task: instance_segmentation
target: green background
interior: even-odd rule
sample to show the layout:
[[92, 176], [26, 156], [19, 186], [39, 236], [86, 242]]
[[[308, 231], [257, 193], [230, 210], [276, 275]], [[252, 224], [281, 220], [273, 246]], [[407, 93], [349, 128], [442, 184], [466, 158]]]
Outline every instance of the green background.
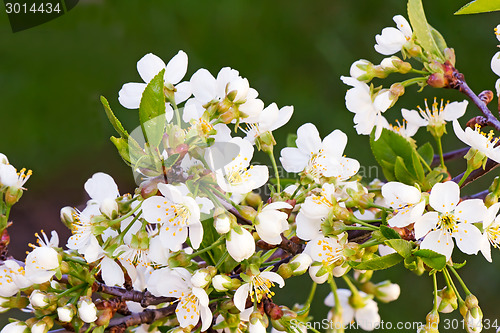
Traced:
[[[120, 107], [116, 97], [123, 83], [140, 81], [135, 62], [150, 51], [167, 61], [181, 49], [189, 55], [188, 78], [201, 66], [215, 74], [224, 66], [236, 67], [258, 92], [266, 105], [275, 102], [280, 106], [292, 105], [296, 108], [292, 120], [276, 133], [278, 151], [283, 147], [287, 133], [294, 132], [304, 122], [313, 122], [324, 136], [339, 127], [350, 137], [346, 154], [359, 160], [366, 168], [375, 165], [366, 136], [356, 137], [352, 122], [352, 114], [344, 108], [344, 95], [347, 88], [338, 77], [348, 75], [350, 64], [361, 57], [377, 63], [384, 58], [373, 50], [374, 36], [387, 26], [393, 26], [392, 16], [406, 13], [406, 2], [401, 0], [375, 1], [364, 0], [270, 1], [259, 0], [249, 1], [161, 1], [83, 0], [71, 11], [55, 20], [22, 32], [12, 33], [5, 12], [0, 13], [0, 151], [6, 154], [14, 166], [33, 169], [34, 174], [27, 184], [28, 190], [11, 215], [15, 224], [11, 229], [12, 253], [20, 258], [28, 248], [26, 244], [34, 241], [33, 233], [42, 228], [60, 230], [61, 246], [69, 234], [59, 222], [59, 209], [66, 205], [81, 207], [87, 199], [83, 187], [84, 181], [97, 171], [109, 173], [116, 179], [122, 193], [132, 191], [134, 187], [131, 171], [121, 160], [108, 138], [114, 133], [100, 105], [99, 95], [105, 96], [127, 129], [131, 130], [138, 125], [137, 113]], [[467, 1], [428, 0], [424, 2], [429, 22], [441, 32], [457, 54], [457, 67], [464, 72], [471, 87], [477, 92], [493, 88], [496, 77], [490, 70], [490, 58], [497, 51], [493, 28], [500, 22], [498, 13], [454, 17], [452, 13]], [[402, 285], [401, 301], [379, 306], [384, 321], [423, 321], [432, 304], [431, 278], [417, 277], [401, 269], [374, 274], [374, 282], [389, 278]], [[470, 257], [463, 276], [479, 298], [485, 317], [492, 321], [500, 317], [498, 273], [500, 269], [498, 251], [494, 251], [494, 264], [487, 263], [481, 255]], [[426, 98], [464, 99], [458, 92], [428, 88], [416, 95], [416, 87], [409, 90], [388, 113], [389, 119], [400, 118], [399, 108], [414, 108]], [[291, 279], [277, 300], [290, 305], [304, 301], [309, 288], [306, 280]], [[329, 288], [322, 285], [312, 311], [317, 321], [323, 319], [327, 310], [321, 303]], [[449, 127], [450, 135], [444, 139], [445, 150], [460, 146]], [[458, 161], [450, 165], [453, 173], [463, 172], [465, 161]], [[429, 139], [423, 128], [416, 137], [422, 143]], [[469, 118], [479, 114], [471, 105], [467, 114]], [[442, 315], [442, 320], [455, 317]]]

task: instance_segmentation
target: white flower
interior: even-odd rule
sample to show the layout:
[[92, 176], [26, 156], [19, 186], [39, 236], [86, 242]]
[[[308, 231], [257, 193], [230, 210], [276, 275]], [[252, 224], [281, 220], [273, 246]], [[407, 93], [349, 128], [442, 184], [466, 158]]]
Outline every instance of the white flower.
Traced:
[[297, 148], [289, 147], [282, 149], [280, 160], [286, 171], [295, 173], [302, 172], [312, 177], [316, 182], [322, 177], [334, 177], [338, 180], [345, 180], [356, 174], [360, 167], [359, 162], [354, 159], [343, 157], [343, 153], [347, 143], [347, 138], [346, 134], [339, 130], [335, 130], [322, 140], [316, 127], [310, 123], [306, 123], [297, 129], [297, 138], [296, 142]]
[[69, 305], [65, 305], [67, 306], [59, 307], [57, 308], [58, 320], [62, 322], [71, 322], [75, 314], [73, 308]]
[[393, 216], [387, 221], [389, 226], [401, 228], [415, 222], [423, 213], [426, 205], [425, 201], [422, 197], [421, 193], [417, 188], [397, 182], [388, 182], [382, 186], [381, 191], [386, 203], [388, 203], [390, 207], [394, 209]]
[[192, 276], [185, 268], [162, 268], [152, 272], [151, 276], [148, 282], [148, 290], [154, 295], [160, 297], [162, 296], [179, 298], [175, 313], [180, 326], [184, 328], [191, 325], [195, 325], [199, 322], [200, 316], [202, 322], [201, 331], [207, 330], [212, 321], [212, 313], [209, 307], [209, 299], [205, 290], [192, 285], [191, 280]]
[[391, 55], [395, 53], [400, 51], [407, 42], [410, 41], [413, 33], [410, 25], [404, 17], [400, 15], [397, 15], [392, 18], [396, 24], [397, 28], [389, 27], [383, 29], [381, 35], [376, 35], [376, 41], [377, 43], [374, 47], [377, 52], [383, 55]]
[[341, 233], [337, 239], [337, 237], [319, 237], [308, 242], [304, 251], [306, 253], [310, 256], [313, 261], [322, 263], [323, 267], [341, 266], [344, 262], [346, 257], [344, 255], [344, 245], [348, 237], [346, 233]]
[[480, 250], [481, 234], [479, 230], [473, 223], [482, 221], [485, 215], [487, 210], [482, 200], [478, 199], [465, 200], [460, 203], [460, 188], [455, 182], [449, 181], [445, 183], [438, 183], [433, 186], [429, 198], [429, 204], [436, 211], [424, 214], [414, 225], [416, 240], [425, 237], [420, 246], [421, 249], [429, 249], [441, 254], [445, 255], [448, 260], [450, 258], [454, 247], [452, 236], [456, 240], [458, 248], [463, 252], [467, 254], [476, 254]]
[[9, 164], [9, 163], [8, 159], [6, 155], [2, 153], [0, 153], [0, 164]]
[[21, 289], [29, 287], [33, 284], [31, 281], [26, 278], [24, 267], [20, 266], [16, 261], [12, 260], [6, 260], [0, 267], [0, 297], [10, 297], [15, 295]]
[[248, 130], [245, 130], [246, 135], [245, 139], [249, 140], [253, 144], [258, 137], [263, 134], [267, 132], [271, 132], [281, 127], [287, 123], [290, 119], [293, 113], [293, 106], [286, 106], [279, 109], [276, 103], [272, 103], [267, 107], [259, 114], [258, 121], [254, 123], [248, 123]]
[[25, 333], [29, 332], [28, 326], [25, 323], [21, 322], [12, 322], [3, 327], [0, 333]]
[[84, 185], [84, 187], [91, 199], [87, 203], [87, 205], [96, 204], [98, 205], [101, 212], [110, 219], [118, 210], [118, 205], [115, 199], [119, 196], [118, 188], [113, 178], [107, 174], [100, 172], [95, 174], [89, 179], [88, 179]]
[[274, 283], [278, 284], [281, 289], [284, 285], [284, 281], [282, 277], [278, 274], [273, 272], [265, 271], [256, 275], [250, 276], [250, 281], [241, 285], [236, 291], [233, 300], [236, 307], [241, 311], [245, 311], [245, 304], [249, 295], [251, 300], [250, 301], [259, 303], [265, 295], [270, 298], [276, 294], [269, 289], [275, 285]]
[[318, 196], [314, 194], [307, 197], [302, 205], [300, 210], [296, 217], [297, 231], [297, 236], [304, 240], [310, 240], [322, 236], [321, 228], [321, 224], [328, 215], [336, 203], [336, 198], [335, 187], [333, 184], [325, 183], [322, 187]]
[[366, 68], [371, 65], [372, 65], [370, 61], [363, 59], [361, 59], [356, 61], [351, 65], [350, 70], [350, 75], [351, 77], [356, 79], [357, 80], [361, 78], [365, 75], [367, 74]]
[[97, 309], [95, 305], [92, 301], [91, 299], [85, 298], [81, 298], [78, 303], [78, 313], [79, 317], [83, 322], [88, 323], [92, 323], [97, 320]]
[[292, 209], [293, 207], [289, 204], [285, 202], [274, 202], [265, 206], [257, 215], [255, 219], [255, 228], [260, 238], [269, 244], [276, 245], [280, 244], [282, 240], [281, 235], [282, 232], [289, 229], [289, 225], [287, 219], [289, 214], [279, 211], [281, 209]]
[[458, 121], [454, 119], [453, 123], [453, 127], [456, 135], [460, 140], [468, 145], [472, 148], [477, 150], [496, 162], [500, 164], [500, 147], [495, 145], [500, 138], [494, 138], [494, 134], [492, 130], [487, 134], [480, 131], [481, 127], [476, 123], [475, 131], [468, 127], [463, 131]]
[[82, 212], [78, 212], [72, 216], [71, 230], [73, 234], [68, 240], [66, 246], [70, 249], [77, 250], [79, 254], [83, 254], [86, 261], [90, 263], [98, 259], [102, 254], [102, 250], [96, 237], [94, 234], [93, 221], [93, 216], [100, 216], [100, 212], [97, 205], [91, 204], [85, 208]]
[[228, 142], [238, 145], [240, 150], [237, 156], [230, 162], [221, 169], [215, 170], [216, 174], [217, 184], [226, 192], [236, 194], [245, 194], [264, 185], [267, 181], [269, 177], [268, 168], [262, 165], [250, 165], [250, 162], [253, 156], [254, 150], [252, 144], [248, 141], [238, 137], [237, 137]]
[[403, 109], [401, 111], [408, 124], [407, 128], [415, 131], [420, 127], [426, 126], [437, 127], [444, 125], [448, 122], [456, 120], [464, 115], [468, 104], [467, 100], [460, 102], [455, 102], [443, 104], [443, 99], [439, 105], [435, 98], [431, 108], [429, 108], [426, 98], [425, 103], [425, 111], [418, 105], [418, 111]]
[[491, 253], [491, 246], [498, 248], [500, 244], [500, 216], [496, 216], [498, 212], [500, 207], [500, 203], [496, 203], [489, 207], [485, 216], [483, 220], [483, 233], [481, 241], [481, 252], [486, 259], [490, 262], [492, 262]]
[[[366, 331], [372, 331], [380, 324], [381, 320], [380, 316], [378, 313], [378, 307], [376, 302], [369, 298], [367, 294], [359, 290], [359, 295], [364, 298], [365, 303], [363, 307], [355, 308], [350, 304], [349, 299], [353, 293], [349, 290], [345, 289], [338, 289], [337, 291], [340, 304], [342, 311], [342, 318], [344, 326], [348, 325], [350, 323], [355, 319], [360, 328]], [[326, 298], [324, 302], [326, 306], [335, 307], [335, 300], [332, 292]]]
[[154, 196], [147, 199], [143, 202], [142, 209], [144, 218], [150, 223], [155, 223], [159, 224], [160, 233], [159, 234], [161, 240], [171, 251], [179, 251], [186, 240], [188, 236], [189, 229], [189, 236], [193, 248], [197, 249], [199, 246], [203, 237], [203, 228], [200, 221], [200, 208], [194, 199], [188, 196], [183, 196], [179, 190], [173, 185], [160, 183], [157, 187], [163, 196]]
[[266, 328], [261, 320], [257, 318], [254, 318], [250, 320], [250, 323], [248, 328], [248, 332], [251, 333], [265, 333], [267, 332]]
[[[375, 140], [378, 140], [381, 134], [383, 128], [387, 127], [388, 123], [386, 119], [382, 114], [387, 110], [387, 98], [379, 98], [377, 104], [373, 103], [377, 96], [372, 96], [370, 87], [365, 83], [357, 80], [351, 77], [346, 77], [342, 76], [341, 79], [344, 83], [353, 87], [347, 91], [345, 96], [346, 106], [350, 112], [355, 113], [354, 120], [356, 130], [358, 134], [366, 135], [370, 135], [373, 129], [376, 128], [375, 135]], [[381, 97], [391, 97], [386, 94]]]
[[251, 233], [245, 229], [238, 226], [237, 228], [233, 228], [228, 234], [226, 240], [226, 246], [228, 251], [230, 255], [235, 261], [240, 262], [251, 257], [255, 251], [255, 241]]
[[0, 163], [0, 185], [8, 187], [13, 187], [19, 189], [23, 189], [23, 185], [25, 184], [32, 174], [31, 170], [26, 171], [26, 169], [21, 169], [19, 173], [12, 165]]
[[[139, 74], [145, 83], [125, 83], [119, 93], [119, 102], [125, 107], [129, 109], [138, 109], [144, 90], [149, 82], [163, 69], [165, 69], [164, 78], [164, 86], [175, 85], [175, 91], [174, 96], [176, 104], [183, 102], [191, 95], [191, 91], [189, 82], [185, 82], [179, 83], [187, 72], [188, 59], [187, 54], [180, 50], [166, 65], [160, 58], [153, 54], [149, 53], [139, 60], [137, 64], [137, 69]], [[171, 120], [173, 115], [173, 110], [169, 107], [167, 110], [167, 120]]]
[[41, 239], [38, 234], [34, 234], [38, 237], [37, 243], [41, 246], [31, 246], [34, 248], [27, 256], [25, 260], [25, 275], [32, 283], [39, 284], [49, 281], [59, 268], [60, 264], [60, 257], [57, 251], [53, 248], [58, 246], [59, 239], [56, 232], [52, 230], [50, 242], [44, 232], [42, 230], [42, 233], [44, 240]]
[[[212, 74], [205, 69], [201, 69], [194, 73], [190, 80], [193, 94], [198, 101], [203, 105], [212, 102], [218, 102], [226, 100], [232, 109], [234, 108], [246, 118], [241, 119], [244, 122], [255, 122], [264, 108], [264, 103], [259, 99], [257, 99], [258, 93], [256, 90], [249, 87], [248, 80], [240, 76], [237, 70], [226, 67], [220, 70], [216, 78], [213, 77]], [[229, 102], [228, 95], [232, 96]]]
[[494, 73], [499, 76], [500, 76], [500, 51], [496, 53], [495, 54], [491, 61], [491, 68]]

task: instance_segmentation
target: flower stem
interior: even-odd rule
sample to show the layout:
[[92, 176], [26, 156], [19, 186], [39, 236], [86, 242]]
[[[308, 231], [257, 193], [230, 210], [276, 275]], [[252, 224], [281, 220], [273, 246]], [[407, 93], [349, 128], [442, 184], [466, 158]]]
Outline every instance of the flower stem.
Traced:
[[181, 122], [180, 113], [178, 108], [176, 104], [175, 103], [171, 103], [173, 107], [176, 120], [176, 124], [180, 127], [181, 127]]
[[466, 170], [463, 175], [458, 184], [459, 187], [463, 184], [472, 171], [474, 171], [474, 169], [470, 168], [468, 164], [468, 166]]
[[438, 310], [438, 295], [437, 282], [436, 273], [435, 271], [433, 275], [432, 273], [433, 280], [434, 292], [434, 305], [433, 310]]
[[189, 261], [190, 260], [216, 247], [222, 244], [225, 239], [225, 235], [223, 235], [213, 243], [210, 245], [200, 250], [195, 252], [188, 256]]
[[279, 175], [279, 171], [277, 167], [277, 165], [274, 154], [272, 149], [267, 152], [272, 164], [274, 171], [277, 184], [277, 192], [280, 193], [281, 191], [280, 179]]
[[438, 147], [438, 151], [441, 165], [442, 168], [446, 170], [446, 166], [445, 165], [443, 151], [442, 146], [441, 137], [437, 136], [434, 136], [435, 139]]
[[448, 287], [453, 290], [455, 294], [457, 297], [459, 304], [463, 303], [464, 302], [459, 293], [448, 271], [446, 267], [445, 267], [443, 271], [443, 274], [446, 280]]
[[297, 194], [299, 191], [303, 186], [302, 184], [299, 184], [299, 187], [298, 185], [295, 191], [294, 191], [290, 199], [294, 199]]
[[354, 284], [352, 282], [349, 277], [344, 274], [342, 277], [348, 286], [352, 293], [352, 295], [356, 295], [358, 294], [358, 290]]
[[334, 310], [335, 314], [342, 315], [342, 308], [340, 304], [340, 302], [337, 291], [337, 286], [332, 275], [330, 274], [328, 279], [328, 283], [329, 283], [333, 294], [335, 303], [335, 307]]
[[119, 218], [112, 220], [109, 222], [110, 226], [113, 225], [115, 225], [124, 220], [132, 215], [141, 207], [142, 203], [141, 201], [135, 208], [126, 214]]
[[377, 230], [380, 228], [375, 226], [374, 226], [370, 224], [360, 220], [354, 217], [352, 217], [352, 220], [356, 223], [360, 224], [372, 230]]
[[[417, 153], [418, 156], [420, 160], [423, 164], [428, 170], [430, 172], [432, 171], [431, 167], [429, 165], [420, 154]], [[443, 157], [442, 151], [441, 149], [441, 153], [440, 156], [442, 160]]]
[[416, 84], [420, 82], [424, 82], [427, 81], [427, 77], [415, 77], [401, 82], [400, 84], [405, 87], [407, 87], [411, 85]]
[[216, 262], [215, 268], [218, 269], [219, 269], [226, 260], [227, 259], [229, 254], [227, 250], [226, 250], [217, 263]]
[[472, 294], [467, 287], [462, 279], [456, 271], [454, 267], [450, 266], [449, 267], [450, 269], [453, 273], [459, 282], [462, 288], [466, 294], [467, 295], [468, 295]]

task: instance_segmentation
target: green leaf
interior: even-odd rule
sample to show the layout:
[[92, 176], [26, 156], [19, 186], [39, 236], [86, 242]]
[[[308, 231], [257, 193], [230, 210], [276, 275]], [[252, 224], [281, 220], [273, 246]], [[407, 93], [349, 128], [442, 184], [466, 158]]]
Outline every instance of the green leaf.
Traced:
[[408, 141], [400, 135], [384, 128], [378, 140], [374, 141], [374, 130], [370, 136], [370, 144], [374, 157], [381, 166], [386, 177], [389, 181], [395, 180], [394, 167], [397, 157], [399, 156], [404, 159], [406, 165], [410, 168], [409, 171], [413, 174], [412, 156], [412, 152], [414, 149]]
[[443, 269], [446, 265], [446, 257], [443, 255], [431, 250], [427, 249], [421, 249], [413, 252], [413, 255], [421, 258], [424, 263], [431, 268], [435, 269], [439, 271]]
[[407, 258], [411, 256], [411, 252], [413, 249], [413, 245], [411, 242], [401, 239], [392, 239], [385, 242], [386, 245], [389, 246], [395, 250], [398, 254], [405, 258]]
[[472, 14], [496, 11], [500, 10], [500, 0], [475, 0], [465, 5], [453, 14], [456, 14], [454, 15]]
[[350, 261], [349, 265], [358, 270], [381, 270], [386, 269], [395, 265], [402, 261], [403, 257], [396, 253], [395, 253], [380, 257], [359, 263]]
[[398, 232], [397, 232], [393, 229], [389, 227], [382, 225], [381, 227], [380, 225], [380, 230], [383, 236], [388, 239], [399, 239], [401, 238]]
[[290, 133], [287, 135], [286, 142], [287, 147], [297, 147], [296, 142], [297, 138], [297, 134], [291, 133]]
[[181, 155], [177, 153], [169, 156], [168, 157], [163, 163], [166, 168], [168, 168], [172, 167], [179, 158], [180, 156]]
[[425, 173], [422, 165], [420, 159], [418, 152], [416, 150], [412, 150], [412, 162], [413, 168], [415, 172], [415, 175], [419, 182], [420, 184], [425, 178]]
[[464, 265], [465, 267], [466, 261], [465, 259], [463, 263], [453, 263], [453, 268], [458, 269], [462, 268]]
[[109, 103], [105, 97], [101, 96], [100, 98], [101, 102], [104, 107], [107, 116], [110, 122], [119, 135], [123, 138], [126, 139], [128, 138], [128, 134], [127, 132], [124, 128], [121, 123], [111, 110]]
[[415, 177], [415, 176], [410, 173], [406, 167], [404, 160], [400, 157], [398, 156], [396, 160], [394, 171], [397, 180], [402, 183], [413, 186], [418, 181]]
[[162, 69], [149, 83], [146, 87], [142, 96], [139, 109], [139, 117], [144, 137], [151, 146], [155, 148], [159, 146], [163, 136], [166, 123], [165, 110], [164, 81], [164, 75], [165, 69]]
[[435, 40], [430, 27], [427, 21], [421, 0], [408, 0], [408, 13], [409, 19], [415, 35], [418, 41], [425, 51], [435, 55], [442, 59], [445, 59]]
[[431, 26], [429, 24], [429, 26], [432, 36], [434, 39], [438, 47], [441, 51], [443, 51], [448, 47], [446, 42], [444, 38], [440, 32]]
[[430, 166], [432, 163], [434, 156], [434, 150], [432, 146], [428, 141], [427, 143], [426, 143], [417, 149], [417, 151], [426, 163]]

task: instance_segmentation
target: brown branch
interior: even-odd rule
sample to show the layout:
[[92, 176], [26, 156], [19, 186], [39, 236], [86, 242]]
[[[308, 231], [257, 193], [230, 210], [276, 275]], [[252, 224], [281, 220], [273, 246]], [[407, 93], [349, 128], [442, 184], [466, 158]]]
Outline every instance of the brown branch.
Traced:
[[[500, 165], [496, 162], [490, 159], [488, 159], [484, 169], [482, 168], [477, 169], [471, 172], [470, 174], [464, 182], [461, 187], [463, 187], [472, 182], [483, 176], [494, 169]], [[451, 180], [457, 183], [461, 180], [464, 174], [465, 173], [462, 173], [454, 178]]]
[[134, 313], [128, 316], [119, 318], [114, 318], [110, 320], [109, 325], [107, 329], [111, 332], [122, 332], [128, 327], [143, 324], [149, 324], [166, 317], [174, 314], [177, 304], [173, 304], [167, 307], [158, 309], [147, 309], [142, 312], [138, 313]]
[[226, 210], [232, 214], [240, 221], [244, 224], [248, 225], [252, 225], [253, 223], [249, 220], [243, 217], [239, 212], [233, 205], [229, 203], [223, 198], [222, 198], [215, 193], [220, 202], [224, 207]]
[[102, 283], [95, 281], [93, 287], [93, 291], [107, 294], [120, 297], [124, 300], [133, 301], [141, 304], [142, 307], [147, 307], [150, 305], [159, 305], [157, 304], [172, 302], [176, 300], [176, 298], [168, 297], [158, 297], [153, 295], [148, 291], [142, 292], [134, 290], [128, 290], [124, 288], [120, 287], [112, 286], [108, 286]]
[[482, 191], [469, 196], [466, 196], [462, 198], [463, 200], [472, 199], [479, 199], [484, 200], [488, 194], [489, 192], [488, 188], [487, 190]]

